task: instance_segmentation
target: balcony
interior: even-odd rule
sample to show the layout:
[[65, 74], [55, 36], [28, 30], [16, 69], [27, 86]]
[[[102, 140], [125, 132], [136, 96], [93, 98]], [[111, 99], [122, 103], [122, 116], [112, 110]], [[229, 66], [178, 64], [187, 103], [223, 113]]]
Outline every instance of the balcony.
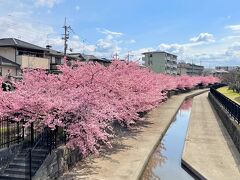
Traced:
[[22, 55], [18, 55], [17, 58], [17, 63], [20, 64], [22, 69], [25, 68], [42, 69], [49, 69], [50, 67], [50, 63], [49, 59], [45, 58], [32, 56]]
[[177, 69], [177, 65], [172, 63], [168, 63], [167, 62], [166, 67], [169, 68]]

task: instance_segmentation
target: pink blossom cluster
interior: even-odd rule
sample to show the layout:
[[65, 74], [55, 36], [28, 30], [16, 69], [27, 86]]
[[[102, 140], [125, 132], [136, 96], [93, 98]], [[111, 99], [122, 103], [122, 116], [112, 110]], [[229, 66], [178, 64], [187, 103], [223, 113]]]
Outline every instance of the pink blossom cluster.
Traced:
[[111, 146], [109, 139], [112, 135], [112, 123], [117, 122], [124, 126], [129, 127], [137, 121], [140, 120], [139, 113], [148, 111], [155, 107], [165, 100], [167, 91], [179, 88], [183, 89], [190, 88], [202, 83], [204, 85], [212, 84], [219, 81], [212, 77], [173, 76], [153, 73], [149, 69], [140, 67], [137, 63], [131, 62], [114, 61], [107, 67], [98, 64], [90, 63], [77, 63], [72, 66], [63, 65], [58, 68], [63, 72], [60, 75], [48, 74], [43, 70], [26, 70], [23, 74], [23, 80], [14, 82], [15, 90], [8, 92], [4, 92], [0, 89], [0, 118], [8, 117], [17, 121], [24, 119], [28, 122], [26, 126], [33, 122], [39, 130], [46, 126], [55, 129], [57, 126], [65, 128], [68, 136], [68, 140], [67, 145], [71, 148], [79, 148], [85, 156], [89, 153], [97, 153], [100, 146], [104, 144]]

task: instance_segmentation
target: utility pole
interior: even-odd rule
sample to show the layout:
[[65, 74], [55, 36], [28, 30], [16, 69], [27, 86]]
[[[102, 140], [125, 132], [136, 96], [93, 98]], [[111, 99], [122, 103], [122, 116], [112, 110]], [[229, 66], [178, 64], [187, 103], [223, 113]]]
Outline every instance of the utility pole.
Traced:
[[131, 54], [130, 55], [130, 51], [128, 51], [127, 60], [130, 61], [130, 57], [135, 56]]
[[85, 40], [83, 38], [82, 43], [82, 53], [84, 56], [85, 44]]
[[192, 77], [194, 74], [194, 68], [193, 65], [194, 67], [193, 62], [193, 58], [192, 60]]
[[115, 56], [115, 60], [118, 60], [118, 53], [116, 52]]
[[68, 46], [67, 41], [68, 43], [69, 35], [69, 30], [72, 30], [70, 26], [67, 26], [67, 21], [65, 16], [65, 20], [63, 28], [64, 28], [64, 33], [62, 38], [64, 41], [64, 56], [66, 57]]

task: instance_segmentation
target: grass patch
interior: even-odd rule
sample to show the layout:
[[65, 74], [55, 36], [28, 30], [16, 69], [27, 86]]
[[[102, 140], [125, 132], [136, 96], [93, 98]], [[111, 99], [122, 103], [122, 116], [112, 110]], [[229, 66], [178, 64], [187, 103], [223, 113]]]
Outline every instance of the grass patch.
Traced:
[[228, 87], [221, 87], [223, 88], [218, 88], [217, 91], [221, 93], [230, 99], [234, 101], [240, 105], [240, 94], [235, 92], [232, 91], [234, 90], [229, 90]]

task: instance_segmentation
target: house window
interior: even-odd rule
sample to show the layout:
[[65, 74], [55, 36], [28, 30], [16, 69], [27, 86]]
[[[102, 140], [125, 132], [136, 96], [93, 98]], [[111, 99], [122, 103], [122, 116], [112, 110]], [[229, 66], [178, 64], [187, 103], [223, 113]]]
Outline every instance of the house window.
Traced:
[[61, 59], [62, 58], [56, 57], [55, 59], [55, 63], [59, 65], [62, 64]]
[[148, 56], [153, 57], [153, 55], [151, 54]]

